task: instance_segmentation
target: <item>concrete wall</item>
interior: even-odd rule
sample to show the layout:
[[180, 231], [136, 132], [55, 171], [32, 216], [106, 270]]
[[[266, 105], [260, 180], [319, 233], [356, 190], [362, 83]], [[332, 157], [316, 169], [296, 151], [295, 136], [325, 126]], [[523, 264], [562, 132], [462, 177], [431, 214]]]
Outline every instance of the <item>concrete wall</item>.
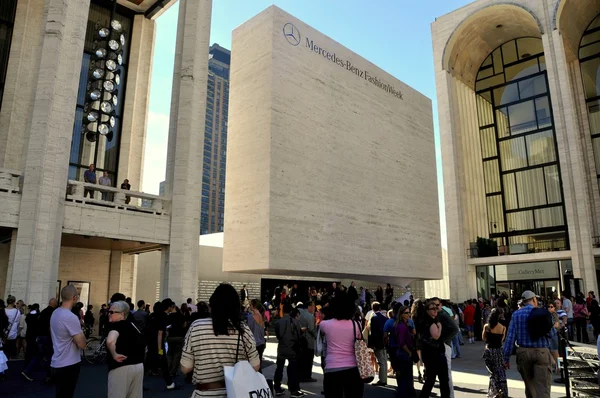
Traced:
[[109, 292], [109, 278], [111, 250], [96, 250], [68, 247], [61, 247], [60, 258], [58, 271], [58, 280], [61, 280], [62, 287], [66, 286], [68, 281], [81, 281], [90, 282], [90, 302], [94, 307], [95, 314], [100, 308], [101, 304], [107, 302], [113, 292]]
[[160, 294], [160, 273], [161, 251], [155, 251], [138, 255], [138, 269], [136, 285], [136, 294], [135, 301], [144, 300], [152, 306], [155, 302], [161, 299]]
[[[371, 63], [290, 15], [273, 6], [234, 30], [232, 44], [231, 91], [225, 214], [224, 270], [228, 271], [323, 277], [339, 277], [388, 279], [428, 279], [433, 274], [441, 274], [439, 223], [431, 101], [424, 96]], [[284, 36], [292, 30], [291, 23], [300, 37]], [[383, 89], [376, 84], [392, 85], [395, 91]]]

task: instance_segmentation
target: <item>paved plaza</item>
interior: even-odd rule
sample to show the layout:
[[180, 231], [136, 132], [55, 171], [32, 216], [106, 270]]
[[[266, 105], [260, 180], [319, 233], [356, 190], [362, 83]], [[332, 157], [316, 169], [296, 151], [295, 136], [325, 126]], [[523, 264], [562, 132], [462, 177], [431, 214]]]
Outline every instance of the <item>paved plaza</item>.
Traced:
[[[455, 388], [455, 397], [460, 398], [486, 397], [488, 379], [485, 367], [481, 358], [483, 343], [461, 346], [462, 357], [453, 361], [453, 376]], [[22, 397], [49, 398], [54, 396], [54, 388], [37, 381], [32, 383], [24, 381], [19, 374], [22, 367], [22, 361], [10, 361], [7, 380], [0, 384], [0, 397]], [[76, 397], [94, 398], [107, 397], [107, 365], [90, 365], [84, 362], [76, 392]], [[144, 397], [189, 397], [193, 390], [192, 386], [184, 382], [180, 375], [176, 381], [183, 385], [180, 391], [166, 391], [162, 379], [158, 377], [146, 377], [145, 385], [149, 390], [144, 393]], [[511, 397], [525, 397], [524, 388], [516, 369], [514, 357], [508, 375], [508, 384]], [[390, 386], [386, 387], [366, 386], [365, 393], [365, 398], [391, 398], [395, 396], [395, 380], [389, 379]], [[316, 358], [314, 369], [314, 376], [319, 382], [300, 385], [309, 397], [321, 397], [322, 383], [322, 371]], [[268, 343], [265, 353], [265, 364], [264, 373], [267, 378], [272, 378], [275, 370], [274, 363], [276, 359], [276, 345], [272, 337], [272, 343]], [[565, 390], [563, 385], [553, 384], [552, 389], [552, 398], [565, 396]], [[42, 378], [43, 374], [38, 373], [34, 375], [38, 380]], [[421, 385], [415, 381], [415, 386], [418, 392]], [[434, 387], [434, 392], [439, 395], [439, 389]]]

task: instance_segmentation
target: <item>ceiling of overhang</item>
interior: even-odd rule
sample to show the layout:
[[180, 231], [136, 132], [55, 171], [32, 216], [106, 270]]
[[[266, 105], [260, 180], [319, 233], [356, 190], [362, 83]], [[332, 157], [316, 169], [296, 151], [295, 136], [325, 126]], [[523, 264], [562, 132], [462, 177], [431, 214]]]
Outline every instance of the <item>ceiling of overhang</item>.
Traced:
[[600, 12], [600, 0], [562, 0], [558, 6], [556, 17], [556, 26], [559, 30], [564, 41], [566, 49], [567, 61], [572, 61], [577, 59], [579, 46], [581, 38], [586, 28], [591, 22]]
[[168, 8], [178, 0], [117, 0], [118, 4], [119, 4], [132, 10], [139, 13], [144, 13], [153, 6], [157, 3], [161, 3], [164, 9]]
[[507, 41], [521, 37], [541, 37], [541, 30], [539, 22], [527, 9], [511, 4], [495, 4], [476, 11], [462, 22], [452, 34], [445, 47], [443, 59], [443, 68], [470, 87], [474, 87], [475, 78], [482, 63], [493, 50]]

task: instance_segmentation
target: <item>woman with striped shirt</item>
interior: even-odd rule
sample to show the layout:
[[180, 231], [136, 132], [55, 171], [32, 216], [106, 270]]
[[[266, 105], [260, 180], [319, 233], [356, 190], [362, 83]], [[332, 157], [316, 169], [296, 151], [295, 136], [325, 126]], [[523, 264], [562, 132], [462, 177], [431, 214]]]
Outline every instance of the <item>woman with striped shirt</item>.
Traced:
[[192, 381], [197, 387], [192, 397], [212, 397], [227, 398], [226, 394], [223, 366], [233, 366], [237, 360], [248, 360], [257, 372], [260, 367], [260, 361], [252, 331], [241, 319], [241, 308], [239, 294], [230, 284], [220, 284], [210, 298], [211, 317], [194, 321], [190, 327], [185, 338], [181, 361], [181, 371], [186, 374], [193, 371]]

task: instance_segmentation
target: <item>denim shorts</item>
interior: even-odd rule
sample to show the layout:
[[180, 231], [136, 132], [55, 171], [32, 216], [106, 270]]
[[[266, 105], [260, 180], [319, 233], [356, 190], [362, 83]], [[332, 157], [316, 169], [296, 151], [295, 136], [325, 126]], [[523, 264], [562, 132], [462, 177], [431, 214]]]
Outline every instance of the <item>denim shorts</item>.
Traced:
[[550, 351], [558, 351], [559, 349], [558, 335], [556, 335], [552, 338], [550, 338], [548, 339], [549, 343], [549, 347]]
[[473, 332], [474, 330], [474, 325], [465, 325], [466, 330], [469, 332]]

